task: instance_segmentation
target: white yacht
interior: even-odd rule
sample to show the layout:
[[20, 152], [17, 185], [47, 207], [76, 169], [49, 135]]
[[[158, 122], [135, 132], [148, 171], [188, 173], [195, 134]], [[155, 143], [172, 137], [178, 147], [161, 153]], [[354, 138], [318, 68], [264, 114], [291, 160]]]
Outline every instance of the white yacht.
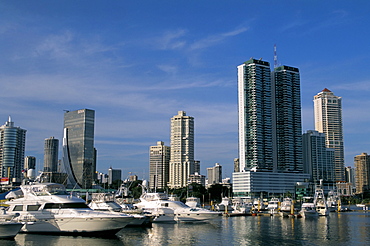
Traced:
[[303, 200], [300, 212], [299, 213], [302, 217], [307, 218], [314, 217], [318, 217], [319, 215], [317, 211], [315, 206], [314, 199], [313, 197], [303, 197]]
[[[90, 203], [87, 205], [92, 209], [98, 211], [107, 211], [115, 213], [124, 213], [128, 212], [128, 210], [124, 210], [121, 205], [120, 205], [114, 201], [114, 194], [110, 193], [92, 193], [92, 199]], [[130, 215], [134, 217], [134, 221], [133, 219], [127, 226], [150, 226], [153, 216], [149, 215], [143, 215], [143, 213], [139, 214], [140, 213], [130, 213]]]
[[330, 212], [334, 212], [340, 210], [339, 208], [340, 206], [340, 197], [339, 197], [337, 192], [333, 190], [330, 190], [328, 194], [326, 204], [327, 202], [327, 206]]
[[232, 206], [232, 202], [230, 198], [228, 197], [223, 197], [221, 203], [217, 204], [216, 203], [215, 209], [218, 211], [227, 212], [231, 212], [233, 210]]
[[324, 194], [323, 190], [321, 188], [317, 187], [315, 191], [314, 202], [316, 210], [320, 216], [327, 216], [329, 215], [329, 211]]
[[192, 208], [179, 201], [171, 201], [166, 193], [149, 193], [145, 192], [141, 195], [139, 203], [135, 204], [136, 207], [142, 209], [146, 212], [150, 212], [152, 215], [156, 215], [152, 222], [202, 222], [212, 220], [222, 214], [220, 212], [216, 212], [201, 208]]
[[232, 201], [232, 207], [233, 209], [232, 213], [236, 213], [243, 214], [250, 213], [252, 209], [253, 205], [251, 201], [244, 200], [241, 198], [234, 198]]
[[281, 199], [273, 197], [268, 203], [267, 208], [268, 209], [270, 213], [277, 213], [279, 208], [280, 200]]
[[187, 199], [186, 197], [186, 202], [185, 204], [190, 207], [193, 208], [198, 208], [202, 207], [200, 205], [200, 198], [196, 197], [188, 197]]
[[286, 198], [285, 197], [281, 203], [280, 210], [282, 212], [290, 212], [292, 211], [293, 201], [291, 198], [287, 197]]
[[7, 202], [9, 206], [7, 213], [19, 215], [15, 219], [19, 222], [25, 223], [20, 232], [30, 233], [47, 234], [93, 235], [94, 236], [113, 236], [135, 218], [124, 214], [116, 214], [108, 212], [95, 211], [91, 209], [86, 205], [84, 200], [71, 195], [67, 193], [63, 185], [55, 183], [32, 183], [27, 185], [21, 185], [21, 189], [22, 193], [21, 197], [16, 196], [11, 200]]

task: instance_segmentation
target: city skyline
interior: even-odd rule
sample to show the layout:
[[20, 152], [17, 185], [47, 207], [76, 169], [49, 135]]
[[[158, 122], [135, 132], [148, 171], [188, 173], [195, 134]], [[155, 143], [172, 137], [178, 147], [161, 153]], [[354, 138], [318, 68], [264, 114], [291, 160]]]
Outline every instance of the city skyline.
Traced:
[[[182, 110], [195, 118], [195, 159], [201, 162], [201, 174], [206, 174], [206, 168], [218, 163], [222, 164], [224, 177], [231, 177], [234, 158], [238, 157], [237, 66], [253, 57], [274, 63], [273, 46], [277, 45], [278, 63], [299, 68], [301, 80], [302, 131], [314, 130], [313, 96], [327, 88], [342, 97], [345, 165], [354, 167], [354, 157], [364, 152], [370, 153], [369, 130], [370, 115], [366, 110], [370, 103], [367, 95], [370, 88], [370, 77], [367, 70], [370, 37], [365, 31], [370, 20], [367, 9], [370, 5], [366, 0], [357, 5], [347, 2], [330, 1], [259, 3], [208, 1], [194, 3], [186, 1], [164, 1], [163, 5], [149, 2], [115, 3], [108, 5], [95, 1], [72, 3], [61, 1], [40, 1], [34, 3], [2, 2], [0, 49], [2, 53], [0, 81], [2, 85], [0, 116], [1, 125], [11, 115], [17, 126], [27, 130], [25, 155], [36, 157], [38, 171], [43, 169], [44, 139], [53, 136], [61, 141], [63, 137], [63, 111], [90, 108], [96, 111], [95, 146], [98, 152], [97, 171], [106, 173], [110, 166], [122, 170], [123, 179], [131, 172], [142, 178], [149, 178], [149, 157], [148, 148], [158, 141], [162, 141], [168, 146], [170, 142], [170, 124], [168, 120], [176, 112]], [[62, 148], [58, 146], [60, 158]]]

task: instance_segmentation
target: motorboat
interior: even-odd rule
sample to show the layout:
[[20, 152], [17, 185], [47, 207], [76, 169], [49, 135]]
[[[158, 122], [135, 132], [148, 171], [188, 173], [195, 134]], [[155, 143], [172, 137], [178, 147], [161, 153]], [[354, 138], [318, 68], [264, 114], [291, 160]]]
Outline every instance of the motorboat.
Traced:
[[329, 212], [334, 212], [338, 210], [341, 210], [339, 209], [340, 203], [340, 198], [337, 193], [333, 190], [330, 190], [328, 194], [327, 199], [326, 201]]
[[267, 208], [270, 213], [277, 213], [279, 209], [280, 199], [278, 198], [274, 198], [274, 197], [269, 201], [268, 202]]
[[227, 212], [231, 212], [233, 210], [232, 205], [231, 199], [228, 197], [223, 197], [221, 201], [221, 203], [217, 204], [216, 203], [215, 209], [218, 211]]
[[280, 207], [280, 211], [285, 212], [290, 212], [292, 211], [293, 201], [291, 198], [287, 197], [285, 197], [281, 203]]
[[7, 199], [12, 199], [6, 202], [9, 206], [7, 213], [19, 216], [14, 219], [25, 224], [20, 231], [26, 233], [49, 234], [84, 235], [102, 236], [106, 237], [113, 236], [119, 231], [132, 221], [134, 217], [129, 215], [100, 211], [94, 211], [86, 205], [84, 200], [67, 193], [63, 185], [55, 183], [40, 183], [34, 182], [20, 186], [22, 194], [14, 197], [8, 196]]
[[253, 205], [252, 209], [254, 212], [258, 212], [267, 210], [267, 207], [264, 202], [261, 198], [255, 198], [253, 201]]
[[200, 208], [192, 208], [183, 203], [179, 201], [171, 201], [166, 193], [161, 193], [153, 192], [155, 193], [144, 192], [140, 197], [140, 202], [133, 205], [136, 207], [150, 213], [155, 216], [152, 222], [204, 222], [208, 221], [213, 220], [218, 217], [222, 213]]
[[[113, 193], [92, 193], [91, 195], [92, 199], [90, 203], [87, 205], [92, 209], [98, 211], [107, 211], [115, 213], [124, 213], [129, 211], [126, 209], [124, 210], [121, 205], [120, 205], [114, 201], [115, 198]], [[144, 215], [143, 211], [140, 213], [130, 213], [130, 215], [134, 217], [134, 221], [133, 219], [126, 227], [135, 226], [141, 226], [146, 227], [151, 225], [152, 219], [154, 217], [148, 214]]]
[[316, 187], [315, 192], [314, 198], [314, 202], [316, 210], [320, 216], [327, 216], [329, 215], [329, 211], [324, 194], [323, 190], [320, 187]]
[[319, 215], [319, 214], [316, 210], [315, 204], [314, 202], [314, 198], [312, 197], [303, 197], [303, 200], [300, 212], [299, 213], [302, 217], [307, 218], [318, 217]]
[[10, 215], [6, 214], [5, 209], [0, 209], [0, 239], [11, 239], [15, 237], [24, 225], [22, 224], [24, 223], [16, 222], [14, 220], [14, 215]]
[[233, 210], [232, 213], [246, 214], [251, 212], [253, 205], [251, 201], [246, 201], [241, 198], [234, 198], [232, 201], [232, 206]]

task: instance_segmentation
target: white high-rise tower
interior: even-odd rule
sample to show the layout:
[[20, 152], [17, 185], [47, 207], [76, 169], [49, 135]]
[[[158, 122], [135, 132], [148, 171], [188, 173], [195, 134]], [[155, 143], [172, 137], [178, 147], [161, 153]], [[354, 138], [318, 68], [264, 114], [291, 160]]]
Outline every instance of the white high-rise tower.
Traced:
[[335, 162], [334, 169], [335, 181], [345, 181], [344, 172], [344, 150], [343, 137], [342, 114], [342, 106], [341, 97], [335, 96], [333, 92], [325, 88], [323, 91], [314, 96], [314, 110], [315, 126], [315, 130], [322, 133], [325, 133], [326, 141], [326, 147], [335, 149], [334, 156]]
[[185, 111], [178, 111], [178, 115], [171, 118], [171, 135], [170, 142], [171, 152], [170, 157], [169, 178], [169, 182], [168, 186], [171, 188], [181, 188], [187, 186], [189, 177], [190, 174], [194, 174], [195, 170], [194, 151], [194, 118], [190, 116], [187, 116]]

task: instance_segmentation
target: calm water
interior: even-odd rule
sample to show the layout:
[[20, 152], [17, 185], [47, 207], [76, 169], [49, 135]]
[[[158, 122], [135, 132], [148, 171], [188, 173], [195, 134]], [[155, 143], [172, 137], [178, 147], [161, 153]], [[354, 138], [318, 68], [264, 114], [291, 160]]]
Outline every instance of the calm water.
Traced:
[[256, 217], [249, 216], [245, 217], [220, 217], [220, 221], [215, 221], [211, 223], [197, 224], [153, 224], [153, 228], [125, 228], [118, 233], [116, 239], [89, 238], [81, 237], [57, 236], [51, 236], [18, 234], [14, 240], [0, 240], [0, 246], [30, 245], [41, 246], [51, 245], [60, 246], [72, 246], [77, 245], [86, 246], [137, 245], [321, 245], [370, 245], [370, 212], [349, 212], [345, 213], [331, 213], [329, 217], [323, 217], [312, 219], [299, 219], [289, 218], [260, 216]]

